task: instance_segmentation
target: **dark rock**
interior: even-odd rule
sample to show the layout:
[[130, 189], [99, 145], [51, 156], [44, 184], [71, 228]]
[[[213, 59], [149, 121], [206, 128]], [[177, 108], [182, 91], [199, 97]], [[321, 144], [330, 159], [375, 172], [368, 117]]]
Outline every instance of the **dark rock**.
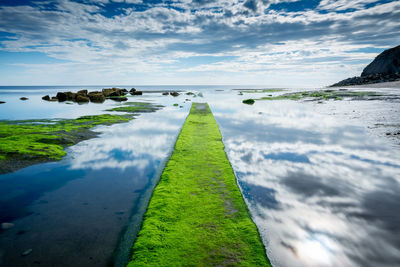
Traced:
[[163, 92], [162, 95], [169, 95], [169, 92]]
[[50, 96], [48, 95], [46, 95], [41, 98], [44, 100], [49, 101], [50, 100]]
[[63, 102], [67, 100], [67, 95], [63, 92], [58, 92], [56, 96], [59, 102]]
[[384, 78], [387, 80], [392, 77], [387, 75], [396, 75], [400, 70], [400, 45], [390, 49], [385, 50], [374, 59], [362, 72], [361, 77], [364, 77], [369, 75], [382, 74], [386, 75]]
[[77, 95], [87, 96], [88, 92], [88, 90], [81, 90], [77, 92]]
[[136, 91], [136, 89], [135, 88], [131, 88], [129, 92], [131, 93]]
[[77, 94], [78, 93], [69, 92], [65, 92], [66, 96], [68, 101], [75, 101]]
[[245, 99], [247, 100], [243, 100], [242, 103], [250, 105], [252, 105], [256, 102], [255, 101], [254, 99]]
[[0, 105], [1, 104], [7, 103], [4, 101], [0, 101]]
[[106, 97], [114, 96], [118, 96], [123, 95], [123, 93], [121, 89], [115, 88], [104, 88], [106, 89], [102, 89], [103, 95]]
[[123, 97], [119, 96], [118, 97], [114, 96], [113, 96], [109, 97], [109, 98], [115, 101], [122, 102], [122, 101], [126, 101], [129, 99], [127, 97]]
[[25, 101], [29, 99], [30, 98], [25, 97], [21, 97], [20, 100]]
[[173, 97], [179, 96], [179, 93], [175, 91], [176, 92], [170, 92], [170, 95], [175, 96]]
[[354, 77], [346, 79], [332, 85], [330, 87], [341, 86], [361, 85], [366, 84], [372, 84], [384, 82], [391, 82], [400, 80], [400, 46], [398, 46], [393, 48], [386, 50], [376, 57], [363, 71], [360, 77]]
[[90, 98], [82, 94], [77, 94], [76, 98], [76, 102], [80, 103], [89, 102], [90, 99], [88, 99]]
[[55, 97], [51, 97], [50, 101], [54, 102], [59, 100], [58, 99], [58, 98], [54, 96]]
[[133, 95], [141, 95], [144, 93], [141, 91], [133, 91], [135, 92], [130, 92], [132, 96]]
[[105, 97], [102, 92], [95, 91], [93, 92], [88, 93], [88, 96], [91, 102], [101, 103], [105, 101]]

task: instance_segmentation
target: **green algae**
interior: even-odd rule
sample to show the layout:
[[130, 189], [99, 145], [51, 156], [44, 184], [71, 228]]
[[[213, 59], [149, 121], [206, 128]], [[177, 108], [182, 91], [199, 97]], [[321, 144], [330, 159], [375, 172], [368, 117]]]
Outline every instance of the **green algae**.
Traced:
[[283, 89], [256, 89], [254, 90], [241, 90], [240, 93], [264, 93], [281, 92], [285, 90]]
[[109, 111], [125, 112], [129, 113], [148, 112], [153, 112], [159, 109], [163, 106], [145, 102], [127, 102], [120, 106], [110, 109], [106, 110]]
[[207, 104], [194, 103], [175, 145], [175, 149], [162, 174], [159, 182], [154, 191], [143, 221], [142, 227], [133, 246], [133, 253], [131, 261], [127, 266], [270, 266], [265, 250], [256, 227], [252, 221], [237, 184], [235, 176], [225, 153], [221, 135], [217, 124]]
[[299, 100], [303, 99], [320, 100], [342, 100], [346, 98], [349, 98], [353, 100], [358, 99], [365, 99], [369, 97], [376, 97], [381, 95], [375, 92], [363, 91], [359, 91], [337, 90], [322, 90], [318, 91], [310, 91], [290, 93], [274, 96], [263, 97], [255, 100]]
[[84, 116], [74, 119], [50, 120], [27, 120], [5, 121], [0, 121], [0, 173], [5, 173], [40, 162], [59, 160], [66, 154], [64, 148], [75, 144], [79, 142], [97, 136], [90, 129], [98, 125], [109, 125], [128, 121], [133, 118], [129, 116], [102, 114], [104, 115]]

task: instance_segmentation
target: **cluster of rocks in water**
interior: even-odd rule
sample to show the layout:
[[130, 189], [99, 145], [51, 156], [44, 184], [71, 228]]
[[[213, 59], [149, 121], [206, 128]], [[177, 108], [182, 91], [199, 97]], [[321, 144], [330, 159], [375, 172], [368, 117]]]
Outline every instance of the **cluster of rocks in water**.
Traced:
[[134, 88], [130, 89], [130, 92], [126, 89], [114, 88], [106, 88], [101, 91], [96, 91], [88, 92], [88, 90], [81, 90], [75, 93], [71, 92], [58, 92], [56, 96], [51, 97], [48, 95], [42, 97], [43, 100], [50, 101], [56, 101], [61, 102], [68, 101], [72, 101], [80, 103], [90, 102], [101, 103], [107, 99], [111, 99], [117, 101], [124, 101], [129, 100], [125, 96], [129, 93], [132, 95], [141, 95], [144, 93], [141, 91], [139, 91]]
[[[129, 99], [125, 96], [129, 94], [134, 95], [141, 95], [144, 93], [141, 91], [139, 91], [132, 87], [129, 91], [127, 89], [113, 88], [106, 88], [101, 91], [96, 91], [88, 92], [88, 90], [81, 90], [75, 93], [73, 92], [58, 92], [56, 96], [51, 97], [48, 95], [42, 97], [43, 100], [50, 101], [59, 101], [57, 102], [71, 101], [79, 103], [88, 103], [86, 102], [103, 103], [107, 99], [111, 99], [117, 101], [126, 101]], [[162, 95], [170, 95], [175, 97], [180, 95], [178, 92], [174, 91], [172, 92], [163, 92]]]

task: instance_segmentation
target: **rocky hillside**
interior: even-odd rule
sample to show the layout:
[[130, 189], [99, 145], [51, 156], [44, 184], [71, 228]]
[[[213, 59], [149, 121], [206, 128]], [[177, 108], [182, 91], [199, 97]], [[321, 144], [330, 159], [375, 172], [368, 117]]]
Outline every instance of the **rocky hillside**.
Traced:
[[358, 85], [376, 83], [394, 81], [400, 80], [400, 46], [395, 47], [384, 51], [375, 58], [363, 71], [360, 77], [354, 77], [343, 80], [337, 83], [332, 85], [332, 87], [337, 86], [341, 86]]

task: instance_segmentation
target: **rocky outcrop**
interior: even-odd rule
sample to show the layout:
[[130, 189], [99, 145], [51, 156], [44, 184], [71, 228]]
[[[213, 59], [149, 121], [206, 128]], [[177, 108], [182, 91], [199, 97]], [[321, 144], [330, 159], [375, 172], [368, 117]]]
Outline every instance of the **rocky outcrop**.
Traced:
[[365, 77], [371, 75], [379, 74], [386, 75], [392, 75], [400, 73], [400, 46], [399, 46], [386, 50], [377, 56], [362, 72], [361, 77]]
[[107, 99], [111, 99], [117, 101], [126, 101], [129, 99], [123, 96], [127, 95], [130, 92], [133, 95], [142, 95], [143, 91], [137, 91], [134, 87], [129, 91], [127, 89], [113, 88], [105, 88], [100, 91], [96, 91], [88, 92], [88, 90], [81, 90], [75, 93], [73, 92], [58, 92], [56, 97], [51, 97], [48, 95], [42, 97], [43, 100], [50, 101], [57, 101], [61, 102], [68, 101], [72, 101], [80, 103], [90, 102], [101, 103]]
[[400, 46], [399, 46], [386, 50], [377, 56], [362, 72], [360, 77], [356, 76], [357, 77], [348, 78], [330, 86], [332, 87], [343, 86], [360, 85], [377, 83], [399, 81], [400, 79]]

